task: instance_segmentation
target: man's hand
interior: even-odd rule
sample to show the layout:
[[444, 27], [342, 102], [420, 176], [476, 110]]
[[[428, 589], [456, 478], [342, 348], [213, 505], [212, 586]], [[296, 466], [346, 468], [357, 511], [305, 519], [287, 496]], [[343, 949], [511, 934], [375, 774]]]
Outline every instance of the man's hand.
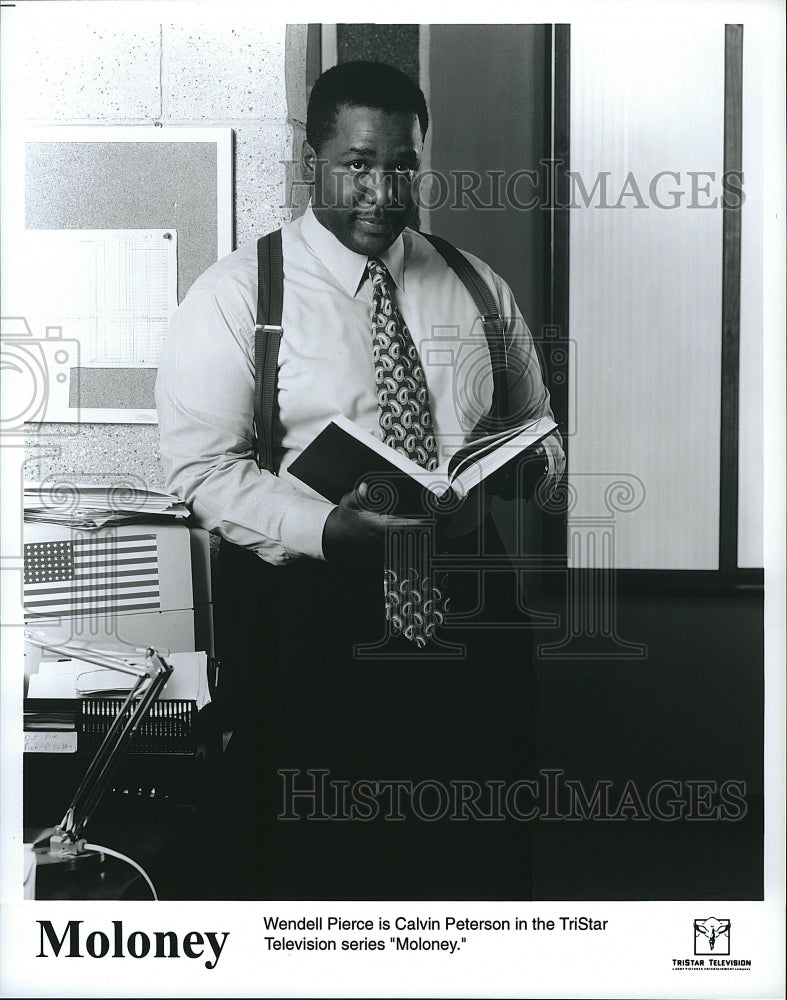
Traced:
[[490, 478], [488, 488], [489, 493], [504, 500], [530, 500], [533, 496], [537, 486], [548, 470], [548, 459], [543, 444], [539, 444], [531, 453], [519, 457]]
[[374, 561], [382, 562], [384, 556], [386, 535], [389, 528], [395, 525], [415, 525], [429, 523], [427, 518], [402, 518], [369, 510], [365, 504], [366, 486], [362, 482], [356, 489], [344, 495], [339, 504], [329, 515], [324, 526], [322, 540], [323, 553], [327, 561], [348, 564], [366, 563]]

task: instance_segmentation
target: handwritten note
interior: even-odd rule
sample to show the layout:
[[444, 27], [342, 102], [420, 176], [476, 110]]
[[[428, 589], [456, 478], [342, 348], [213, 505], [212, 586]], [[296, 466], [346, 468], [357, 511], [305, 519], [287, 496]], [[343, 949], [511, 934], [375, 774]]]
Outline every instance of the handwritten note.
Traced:
[[73, 731], [64, 732], [52, 731], [24, 732], [24, 752], [45, 753], [77, 753], [77, 733]]

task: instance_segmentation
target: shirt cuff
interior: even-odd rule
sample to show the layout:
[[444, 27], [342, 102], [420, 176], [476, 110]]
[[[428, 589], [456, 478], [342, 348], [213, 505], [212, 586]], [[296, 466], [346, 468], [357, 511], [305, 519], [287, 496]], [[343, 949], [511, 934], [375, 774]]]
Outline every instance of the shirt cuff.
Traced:
[[306, 497], [293, 499], [288, 505], [281, 522], [281, 541], [288, 551], [298, 553], [314, 559], [325, 560], [322, 545], [323, 529], [328, 516], [336, 506], [328, 501], [322, 501]]

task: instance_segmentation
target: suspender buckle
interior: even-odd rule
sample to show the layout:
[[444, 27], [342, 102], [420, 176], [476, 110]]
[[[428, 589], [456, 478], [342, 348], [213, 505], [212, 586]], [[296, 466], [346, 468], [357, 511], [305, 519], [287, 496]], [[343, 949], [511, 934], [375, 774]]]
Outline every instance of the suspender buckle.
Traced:
[[502, 363], [504, 368], [508, 368], [508, 345], [504, 333], [504, 325], [503, 320], [498, 311], [493, 313], [482, 314], [481, 319], [485, 332], [488, 334], [496, 335], [494, 342], [490, 341], [490, 354], [493, 360], [493, 366], [500, 358], [500, 354], [502, 351]]

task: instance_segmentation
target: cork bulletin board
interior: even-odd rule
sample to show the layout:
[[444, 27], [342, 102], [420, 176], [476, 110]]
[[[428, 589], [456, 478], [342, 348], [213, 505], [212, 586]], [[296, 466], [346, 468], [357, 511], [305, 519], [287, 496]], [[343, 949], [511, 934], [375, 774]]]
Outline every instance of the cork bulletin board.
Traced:
[[[153, 395], [159, 341], [171, 313], [201, 272], [232, 249], [232, 130], [228, 128], [176, 127], [62, 127], [32, 128], [26, 136], [24, 170], [24, 229], [35, 259], [46, 261], [48, 273], [67, 291], [85, 281], [87, 298], [100, 303], [88, 318], [97, 344], [106, 343], [106, 360], [102, 362], [100, 349], [86, 340], [65, 304], [60, 315], [50, 284], [42, 287], [50, 296], [41, 306], [41, 292], [31, 292], [26, 315], [48, 330], [47, 338], [61, 340], [58, 371], [66, 377], [51, 382], [46, 421], [109, 423], [156, 423]], [[36, 282], [47, 281], [38, 267], [28, 267]], [[120, 337], [129, 343], [119, 348]], [[49, 257], [40, 253], [47, 246]]]

